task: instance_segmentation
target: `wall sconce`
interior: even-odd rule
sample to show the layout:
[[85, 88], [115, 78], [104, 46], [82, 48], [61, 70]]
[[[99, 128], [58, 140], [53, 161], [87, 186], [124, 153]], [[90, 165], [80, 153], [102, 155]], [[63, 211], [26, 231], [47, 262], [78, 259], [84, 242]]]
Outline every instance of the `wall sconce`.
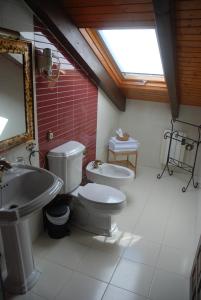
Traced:
[[[54, 81], [58, 79], [60, 71], [60, 65], [59, 58], [55, 56], [50, 48], [47, 48], [43, 49], [43, 52], [37, 51], [36, 53], [36, 57], [37, 67], [39, 74], [48, 80]], [[56, 58], [57, 60], [57, 70], [53, 76], [53, 66], [55, 63], [53, 64], [53, 58]]]

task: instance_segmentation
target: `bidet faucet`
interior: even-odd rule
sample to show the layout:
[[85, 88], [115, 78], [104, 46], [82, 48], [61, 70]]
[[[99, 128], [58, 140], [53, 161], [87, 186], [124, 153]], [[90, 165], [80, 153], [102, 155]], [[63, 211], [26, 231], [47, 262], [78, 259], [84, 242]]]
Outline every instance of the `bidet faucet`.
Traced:
[[95, 169], [99, 167], [101, 164], [102, 166], [102, 161], [100, 160], [95, 160], [93, 163], [93, 168], [95, 168]]
[[0, 158], [0, 182], [1, 184], [4, 172], [12, 168], [11, 164], [3, 158]]

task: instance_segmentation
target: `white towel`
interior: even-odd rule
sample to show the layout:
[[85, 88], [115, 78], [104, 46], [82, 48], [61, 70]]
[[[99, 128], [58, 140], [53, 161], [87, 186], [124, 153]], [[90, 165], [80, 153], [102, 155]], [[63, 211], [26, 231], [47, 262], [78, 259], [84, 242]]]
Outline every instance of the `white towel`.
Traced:
[[118, 145], [114, 143], [111, 140], [109, 143], [109, 149], [113, 151], [118, 151], [116, 150], [120, 151], [127, 150], [125, 151], [130, 150], [137, 150], [139, 146], [139, 143], [134, 143], [124, 144], [126, 143], [119, 145], [118, 143]]
[[125, 148], [130, 148], [128, 147], [132, 148], [135, 147], [133, 148], [139, 147], [139, 143], [133, 143], [135, 142], [131, 143], [129, 143], [125, 144], [127, 143], [120, 144], [116, 144], [111, 141], [108, 143], [113, 146], [115, 148], [120, 148], [118, 149]]
[[128, 141], [121, 141], [119, 140], [115, 137], [111, 137], [110, 141], [111, 141], [117, 144], [121, 144], [126, 143], [126, 144], [132, 142], [138, 142], [138, 141], [130, 137], [129, 137]]

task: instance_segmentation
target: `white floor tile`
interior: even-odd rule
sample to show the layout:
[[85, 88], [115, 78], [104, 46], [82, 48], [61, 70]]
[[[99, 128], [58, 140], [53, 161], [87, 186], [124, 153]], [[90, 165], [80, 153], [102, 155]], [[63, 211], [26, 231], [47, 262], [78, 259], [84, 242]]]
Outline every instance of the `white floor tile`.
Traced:
[[74, 272], [72, 280], [70, 282], [66, 282], [66, 285], [57, 296], [55, 300], [101, 300], [107, 285], [104, 283], [95, 279], [91, 278], [88, 277], [82, 274], [75, 272]]
[[121, 259], [121, 260], [115, 272], [111, 281], [111, 284], [126, 289], [130, 291], [135, 292], [140, 295], [147, 297], [149, 293], [150, 288], [153, 277], [154, 272], [154, 268], [151, 267], [143, 264], [136, 263], [126, 259]]
[[179, 250], [179, 249], [174, 248], [165, 246], [163, 246], [161, 250], [157, 267], [165, 270], [170, 272], [174, 272], [189, 278], [190, 275], [193, 261], [193, 254], [184, 249]]
[[157, 243], [161, 243], [163, 240], [165, 234], [166, 226], [167, 221], [160, 217], [160, 212], [158, 211], [155, 216], [149, 216], [145, 215], [141, 217], [139, 221], [134, 230], [134, 234], [139, 236], [140, 237]]
[[42, 258], [46, 255], [48, 251], [56, 246], [58, 246], [62, 241], [62, 239], [51, 239], [45, 231], [44, 233], [40, 235], [40, 236], [33, 244], [33, 250], [34, 256], [39, 257], [37, 258]]
[[48, 251], [48, 252], [45, 256], [45, 258], [60, 265], [68, 267], [72, 269], [76, 269], [81, 260], [85, 253], [89, 251], [89, 248], [85, 246], [70, 240], [71, 239], [63, 239], [60, 243]]
[[149, 241], [145, 241], [144, 239], [139, 238], [139, 236], [135, 236], [132, 240], [130, 244], [125, 251], [123, 257], [132, 260], [136, 262], [143, 263], [151, 266], [155, 266], [159, 255], [160, 247], [161, 247], [160, 244], [157, 244]]
[[147, 300], [143, 297], [123, 289], [110, 285], [109, 285], [107, 289], [103, 298], [103, 300]]
[[115, 216], [115, 221], [117, 225], [119, 230], [122, 231], [130, 233], [134, 232], [133, 231], [135, 226], [138, 219], [138, 217], [136, 218], [131, 216], [131, 217], [126, 214], [124, 213], [126, 212], [122, 212], [122, 214]]
[[174, 221], [170, 219], [168, 224], [167, 227], [163, 243], [168, 246], [170, 246], [181, 249], [185, 249], [191, 252], [193, 252], [194, 251], [196, 235], [195, 226], [195, 224], [182, 222], [182, 223], [178, 220], [174, 220]]
[[120, 258], [111, 254], [108, 254], [103, 251], [102, 251], [95, 249], [90, 249], [82, 259], [77, 269], [77, 271], [81, 272], [87, 275], [105, 282], [109, 282], [116, 267], [118, 263], [119, 259]]
[[116, 256], [121, 256], [124, 251], [129, 244], [133, 236], [133, 234], [117, 230], [113, 233], [112, 237], [100, 236], [95, 236], [93, 237], [93, 241], [91, 245], [92, 248], [97, 249]]
[[69, 237], [68, 236], [69, 240], [74, 241], [88, 247], [90, 247], [92, 243], [95, 236], [95, 234], [90, 233], [83, 230], [81, 230], [73, 226], [71, 229], [71, 233]]
[[160, 270], [158, 270], [154, 279], [150, 294], [150, 299], [155, 300], [188, 300], [189, 298], [189, 280], [179, 275], [172, 273], [167, 272]]
[[53, 299], [58, 293], [64, 285], [66, 281], [70, 280], [72, 276], [73, 272], [71, 270], [44, 260], [40, 260], [40, 268], [41, 274], [39, 279], [36, 285], [33, 287], [32, 292], [41, 296], [47, 299]]
[[20, 295], [9, 295], [7, 294], [5, 298], [5, 300], [43, 300], [47, 298], [44, 298], [31, 292], [26, 293], [28, 294]]

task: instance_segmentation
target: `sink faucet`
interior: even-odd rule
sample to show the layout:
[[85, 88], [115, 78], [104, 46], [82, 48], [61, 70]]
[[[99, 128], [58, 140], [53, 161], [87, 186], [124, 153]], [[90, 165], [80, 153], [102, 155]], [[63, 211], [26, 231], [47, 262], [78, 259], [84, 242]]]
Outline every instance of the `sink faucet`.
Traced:
[[7, 170], [12, 168], [11, 164], [4, 159], [2, 158], [0, 158], [0, 183], [2, 182], [2, 178], [3, 178], [4, 171], [8, 171]]
[[100, 160], [95, 160], [93, 163], [93, 168], [97, 169], [101, 164], [102, 166], [102, 161]]

